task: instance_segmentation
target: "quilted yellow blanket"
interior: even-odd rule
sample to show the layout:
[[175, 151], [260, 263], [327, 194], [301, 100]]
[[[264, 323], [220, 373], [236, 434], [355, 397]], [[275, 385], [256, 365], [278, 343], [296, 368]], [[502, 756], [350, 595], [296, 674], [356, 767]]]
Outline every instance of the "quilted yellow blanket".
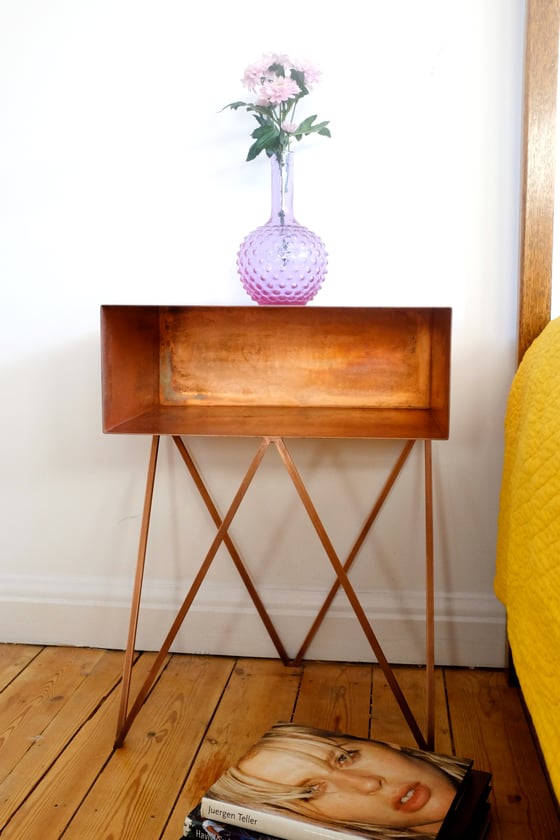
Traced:
[[518, 677], [541, 747], [556, 795], [560, 802], [560, 318], [549, 323], [527, 351], [515, 375], [510, 392], [505, 419], [505, 448], [499, 518], [495, 591], [507, 610], [508, 635]]

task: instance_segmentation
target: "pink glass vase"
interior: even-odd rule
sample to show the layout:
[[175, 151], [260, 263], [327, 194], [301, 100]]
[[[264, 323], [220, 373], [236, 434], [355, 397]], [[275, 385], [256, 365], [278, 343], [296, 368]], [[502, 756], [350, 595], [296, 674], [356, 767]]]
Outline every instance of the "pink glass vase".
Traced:
[[238, 272], [245, 291], [259, 305], [305, 305], [316, 295], [322, 284], [327, 271], [327, 253], [321, 238], [297, 222], [293, 214], [293, 157], [291, 152], [279, 158], [271, 156], [271, 217], [267, 223], [251, 232], [242, 242], [237, 257]]

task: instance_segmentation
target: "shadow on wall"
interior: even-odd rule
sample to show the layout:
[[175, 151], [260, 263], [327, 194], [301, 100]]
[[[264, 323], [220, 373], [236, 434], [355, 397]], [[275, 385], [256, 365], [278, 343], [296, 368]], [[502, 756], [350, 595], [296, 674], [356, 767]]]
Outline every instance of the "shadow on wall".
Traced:
[[101, 523], [100, 511], [114, 503], [110, 486], [120, 484], [119, 495], [136, 493], [137, 471], [146, 442], [132, 439], [117, 441], [103, 435], [101, 428], [101, 394], [99, 337], [93, 334], [78, 341], [23, 358], [0, 369], [0, 386], [6, 398], [4, 403], [5, 435], [3, 439], [2, 468], [0, 483], [4, 500], [2, 532], [4, 572], [54, 573], [87, 569], [88, 573], [96, 573], [96, 563], [88, 568], [91, 543], [100, 537], [95, 531]]

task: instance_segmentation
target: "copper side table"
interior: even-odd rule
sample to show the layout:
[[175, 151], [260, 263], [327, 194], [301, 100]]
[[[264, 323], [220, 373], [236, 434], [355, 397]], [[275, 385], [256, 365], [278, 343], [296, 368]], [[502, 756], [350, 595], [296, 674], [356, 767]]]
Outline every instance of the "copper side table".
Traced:
[[[105, 305], [101, 307], [103, 430], [107, 433], [150, 435], [151, 445], [122, 683], [115, 746], [120, 746], [160, 672], [168, 652], [222, 543], [227, 548], [281, 660], [288, 665], [301, 662], [339, 589], [343, 590], [420, 748], [434, 749], [434, 612], [432, 442], [449, 436], [451, 309], [443, 308], [136, 306]], [[347, 575], [386, 498], [417, 441], [424, 446], [426, 622], [426, 734], [422, 732]], [[277, 450], [333, 568], [335, 579], [296, 656], [290, 659], [228, 530], [266, 452], [271, 445]], [[160, 437], [170, 435], [215, 525], [217, 532], [138, 694], [130, 704], [130, 688]], [[291, 438], [401, 439], [404, 444], [347, 558], [339, 559], [285, 441]], [[220, 514], [183, 439], [193, 436], [250, 437], [257, 439], [257, 449], [226, 513]]]

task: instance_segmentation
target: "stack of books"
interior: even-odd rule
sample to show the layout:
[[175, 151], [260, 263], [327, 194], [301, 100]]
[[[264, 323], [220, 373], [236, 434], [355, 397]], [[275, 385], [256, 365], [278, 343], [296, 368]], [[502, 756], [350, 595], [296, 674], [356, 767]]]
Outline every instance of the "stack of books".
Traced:
[[492, 775], [474, 768], [472, 761], [442, 754], [290, 723], [277, 723], [239, 761], [216, 780], [185, 820], [183, 837], [189, 840], [383, 840], [410, 838], [429, 840], [484, 840], [490, 821], [489, 795]]

